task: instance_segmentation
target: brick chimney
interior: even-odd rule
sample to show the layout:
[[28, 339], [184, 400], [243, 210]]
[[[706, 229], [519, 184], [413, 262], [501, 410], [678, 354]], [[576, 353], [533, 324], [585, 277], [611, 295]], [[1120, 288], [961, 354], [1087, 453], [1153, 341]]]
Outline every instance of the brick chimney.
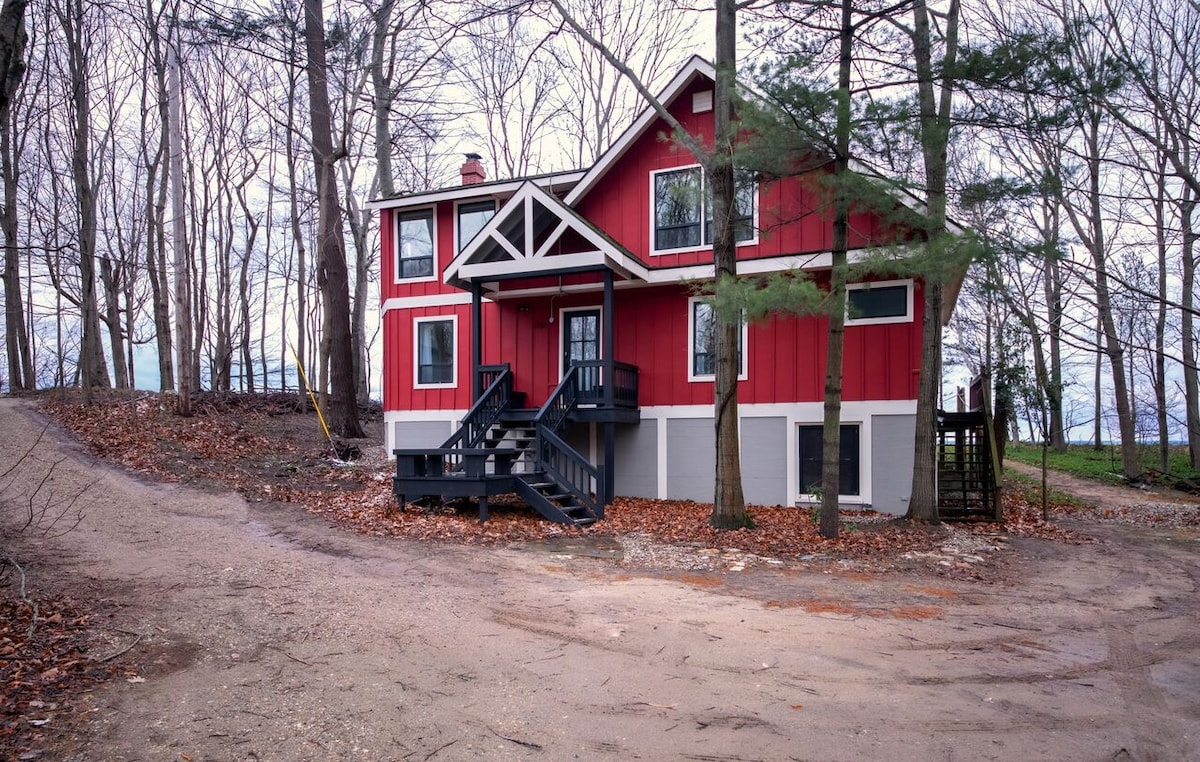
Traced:
[[460, 169], [461, 181], [462, 186], [483, 183], [486, 179], [486, 173], [481, 162], [481, 155], [474, 153], [468, 153], [464, 155], [466, 160]]

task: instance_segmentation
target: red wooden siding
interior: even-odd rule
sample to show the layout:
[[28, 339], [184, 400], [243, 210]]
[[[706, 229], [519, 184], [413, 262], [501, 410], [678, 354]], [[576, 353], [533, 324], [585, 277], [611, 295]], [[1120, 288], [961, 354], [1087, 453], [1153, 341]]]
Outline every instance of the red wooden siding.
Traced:
[[[576, 205], [582, 215], [652, 267], [676, 267], [712, 262], [711, 248], [657, 255], [651, 255], [651, 224], [652, 220], [651, 173], [660, 170], [697, 164], [693, 156], [669, 137], [670, 128], [659, 119], [605, 175], [602, 181]], [[738, 245], [738, 259], [751, 259], [793, 254], [828, 251], [831, 243], [831, 212], [822, 192], [810, 176], [761, 183], [759, 191], [758, 208], [758, 243]], [[712, 143], [712, 113], [692, 114], [692, 93], [712, 88], [707, 81], [699, 80], [681, 94], [671, 107], [671, 112], [693, 134], [699, 135], [704, 143]], [[860, 212], [851, 215], [850, 248], [859, 248], [885, 241], [886, 228], [877, 215]]]
[[[383, 404], [385, 410], [444, 410], [469, 408], [471, 404], [470, 325], [470, 305], [445, 306], [386, 311], [383, 317], [383, 327], [386, 363], [383, 381]], [[457, 315], [456, 388], [414, 389], [414, 320], [418, 318], [448, 316]], [[485, 304], [485, 325], [492, 316], [487, 314], [495, 309], [495, 305]]]
[[[394, 282], [395, 263], [394, 218], [395, 211], [391, 209], [381, 209], [380, 230], [380, 245], [381, 299], [427, 296], [442, 294], [463, 294], [461, 290], [446, 284], [442, 281], [442, 272], [455, 256], [454, 243], [455, 208], [454, 202], [443, 202], [435, 206], [434, 232], [436, 239], [434, 268], [438, 278], [434, 280]], [[429, 207], [414, 207], [420, 209]]]
[[[614, 359], [636, 365], [640, 371], [640, 401], [643, 406], [672, 406], [713, 403], [713, 383], [688, 381], [688, 289], [673, 287], [621, 289], [614, 296]], [[563, 308], [600, 307], [600, 293], [506, 300], [493, 305], [485, 318], [484, 363], [507, 362], [512, 366], [516, 390], [526, 392], [530, 406], [540, 406], [558, 383]], [[738, 387], [739, 401], [750, 403], [817, 402], [823, 400], [828, 322], [824, 318], [783, 316], [748, 327], [748, 376]], [[920, 323], [923, 297], [918, 286], [913, 296], [915, 317], [912, 323], [847, 326], [844, 371], [844, 400], [914, 400], [917, 396], [917, 372], [920, 365]], [[469, 352], [469, 307], [460, 310], [460, 389], [455, 396], [442, 390], [414, 391], [411, 399], [415, 409], [436, 401], [436, 408], [469, 407], [465, 396], [470, 383], [461, 363]], [[389, 366], [390, 377], [401, 377], [401, 384], [412, 384], [412, 359], [405, 365]], [[412, 342], [412, 319], [405, 318], [401, 330], [403, 341]], [[397, 358], [413, 356], [403, 350]], [[385, 408], [394, 409], [385, 397]]]
[[[398, 299], [402, 309], [388, 309], [383, 318], [385, 357], [384, 410], [462, 410], [471, 406], [470, 305], [462, 303], [467, 292], [444, 284], [442, 274], [455, 255], [456, 203], [444, 200], [435, 206], [436, 280], [394, 282], [394, 209], [381, 209], [381, 299]], [[515, 388], [527, 394], [530, 406], [541, 405], [559, 381], [561, 309], [601, 306], [601, 273], [576, 273], [504, 281], [498, 287], [503, 300], [483, 305], [483, 363], [507, 363], [513, 368]], [[713, 382], [689, 382], [688, 290], [685, 286], [624, 284], [619, 276], [613, 312], [615, 359], [639, 366], [641, 406], [712, 405]], [[652, 269], [712, 263], [711, 249], [651, 255], [651, 172], [696, 164], [694, 157], [668, 137], [670, 128], [660, 120], [639, 137], [577, 205], [577, 212]], [[739, 400], [749, 404], [815, 402], [823, 398], [828, 323], [824, 318], [780, 316], [748, 328], [748, 374], [739, 386]], [[915, 288], [913, 322], [847, 327], [843, 387], [845, 401], [916, 399], [923, 297], [919, 283]], [[805, 176], [762, 183], [758, 199], [758, 241], [737, 247], [739, 260], [829, 252], [832, 214], [818, 179], [826, 169]], [[413, 389], [413, 319], [443, 315], [457, 315], [457, 387], [452, 389]], [[851, 249], [900, 240], [906, 233], [878, 216], [860, 211], [851, 214]], [[700, 77], [680, 93], [670, 108], [683, 125], [707, 144], [712, 140], [712, 112], [692, 114], [693, 93], [712, 89], [712, 84]], [[568, 231], [550, 255], [591, 250], [593, 245], [575, 233]], [[587, 286], [597, 291], [525, 297], [512, 295], [528, 289], [556, 290]], [[458, 303], [404, 308], [404, 299], [441, 302], [440, 295]]]

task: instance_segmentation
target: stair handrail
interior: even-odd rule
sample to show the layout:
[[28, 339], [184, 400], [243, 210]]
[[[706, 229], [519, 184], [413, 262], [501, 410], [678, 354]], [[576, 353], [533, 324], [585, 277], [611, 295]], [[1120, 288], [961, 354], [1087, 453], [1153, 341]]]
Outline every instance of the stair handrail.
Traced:
[[561, 433], [566, 420], [572, 410], [576, 407], [578, 400], [578, 382], [579, 366], [571, 365], [558, 385], [538, 411], [534, 418], [535, 423], [540, 427], [545, 426], [556, 434]]
[[597, 516], [603, 516], [603, 507], [607, 500], [593, 496], [593, 485], [599, 494], [603, 489], [602, 469], [592, 465], [560, 436], [568, 417], [579, 403], [579, 365], [571, 365], [554, 391], [540, 409], [534, 419], [536, 430], [536, 446], [535, 453], [536, 467], [546, 473]]
[[457, 431], [440, 446], [443, 448], [460, 448], [469, 449], [476, 448], [507, 408], [511, 399], [513, 378], [509, 364], [502, 364], [493, 366], [483, 366], [479, 369], [481, 373], [494, 373], [495, 377], [464, 417]]
[[539, 425], [537, 435], [537, 458], [541, 469], [555, 482], [570, 493], [579, 504], [589, 509], [594, 516], [603, 518], [605, 502], [592, 492], [593, 485], [598, 492], [602, 491], [604, 482], [603, 475], [603, 468], [594, 466], [590, 463], [564, 440], [547, 427]]

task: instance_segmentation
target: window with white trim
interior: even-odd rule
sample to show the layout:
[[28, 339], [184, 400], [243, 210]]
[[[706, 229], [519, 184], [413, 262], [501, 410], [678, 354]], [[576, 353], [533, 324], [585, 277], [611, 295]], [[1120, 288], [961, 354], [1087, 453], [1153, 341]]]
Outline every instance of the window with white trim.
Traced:
[[913, 282], [908, 280], [847, 284], [847, 302], [846, 325], [862, 325], [913, 322]]
[[[799, 425], [798, 447], [799, 469], [799, 490], [801, 495], [811, 494], [816, 489], [821, 487], [823, 466], [823, 425]], [[842, 424], [840, 429], [839, 466], [839, 496], [857, 496], [861, 495], [860, 472], [860, 426], [856, 424]]]
[[[689, 381], [710, 381], [715, 378], [716, 360], [716, 339], [717, 319], [713, 306], [699, 297], [691, 297], [688, 302], [689, 316], [689, 330], [688, 377]], [[747, 377], [746, 347], [747, 325], [742, 323], [738, 332], [738, 379], [744, 381]]]
[[457, 206], [457, 251], [461, 252], [464, 248], [487, 223], [495, 215], [496, 205], [494, 199], [485, 201], [462, 203]]
[[[713, 232], [711, 187], [699, 166], [652, 172], [652, 223], [653, 227], [652, 248], [653, 253], [696, 248], [711, 245]], [[756, 237], [755, 217], [757, 202], [757, 182], [750, 172], [737, 172], [735, 176], [735, 207], [733, 217], [735, 243], [752, 242]]]
[[418, 318], [414, 320], [414, 345], [415, 349], [414, 364], [415, 387], [422, 388], [454, 387], [456, 383], [456, 316], [431, 318]]
[[434, 233], [434, 209], [421, 210], [397, 212], [395, 216], [395, 277], [396, 281], [415, 279], [431, 279], [435, 277], [435, 258], [436, 249]]

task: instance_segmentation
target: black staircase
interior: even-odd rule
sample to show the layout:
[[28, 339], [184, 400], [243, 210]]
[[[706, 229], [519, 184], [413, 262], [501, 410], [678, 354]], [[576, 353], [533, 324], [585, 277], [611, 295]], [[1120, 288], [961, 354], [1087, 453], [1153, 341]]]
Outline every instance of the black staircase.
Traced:
[[588, 370], [577, 364], [569, 369], [556, 389], [535, 416], [535, 472], [517, 476], [515, 485], [517, 493], [544, 517], [556, 522], [580, 525], [590, 524], [603, 517], [603, 508], [609, 498], [602, 494], [604, 481], [602, 468], [593, 466], [561, 438], [570, 414], [579, 404], [581, 380], [587, 381]]
[[953, 412], [938, 411], [938, 504], [939, 516], [944, 519], [998, 521], [1002, 519], [999, 480], [999, 471], [985, 384], [978, 379], [973, 382], [971, 392], [973, 410]]
[[482, 393], [457, 430], [439, 449], [394, 449], [397, 462], [393, 491], [403, 508], [406, 499], [427, 496], [478, 498], [481, 520], [487, 519], [487, 497], [514, 491], [544, 517], [552, 521], [579, 526], [590, 524], [603, 517], [604, 508], [613, 496], [605, 494], [605, 468], [594, 466], [563, 439], [570, 420], [624, 422], [638, 420], [636, 367], [621, 363], [593, 361], [573, 365], [545, 404], [538, 410], [522, 408], [525, 395], [512, 389], [512, 374], [508, 365], [483, 366], [479, 370]]

